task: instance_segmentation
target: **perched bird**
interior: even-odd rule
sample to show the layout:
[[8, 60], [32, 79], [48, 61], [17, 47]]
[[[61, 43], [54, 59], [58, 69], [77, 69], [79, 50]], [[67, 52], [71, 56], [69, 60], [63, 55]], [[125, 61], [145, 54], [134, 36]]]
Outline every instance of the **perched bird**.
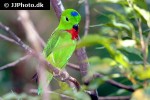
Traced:
[[[59, 24], [57, 28], [54, 31], [48, 41], [43, 51], [43, 54], [46, 59], [49, 63], [55, 67], [60, 68], [58, 69], [63, 69], [66, 65], [69, 59], [72, 55], [76, 48], [76, 44], [78, 36], [79, 30], [78, 28], [80, 20], [81, 20], [81, 16], [80, 15], [76, 10], [72, 9], [67, 9], [63, 11], [61, 15]], [[48, 72], [46, 77], [47, 79], [47, 85], [49, 84], [53, 77], [53, 74], [49, 72]], [[38, 90], [38, 94], [42, 93], [43, 92], [41, 86], [39, 86]]]

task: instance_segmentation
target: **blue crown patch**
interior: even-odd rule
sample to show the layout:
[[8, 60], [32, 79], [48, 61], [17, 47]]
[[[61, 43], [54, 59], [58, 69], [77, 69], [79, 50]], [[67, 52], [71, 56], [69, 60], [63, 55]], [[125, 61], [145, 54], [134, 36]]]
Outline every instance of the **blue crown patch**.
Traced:
[[78, 14], [78, 13], [74, 11], [72, 12], [71, 13], [72, 16], [77, 16]]

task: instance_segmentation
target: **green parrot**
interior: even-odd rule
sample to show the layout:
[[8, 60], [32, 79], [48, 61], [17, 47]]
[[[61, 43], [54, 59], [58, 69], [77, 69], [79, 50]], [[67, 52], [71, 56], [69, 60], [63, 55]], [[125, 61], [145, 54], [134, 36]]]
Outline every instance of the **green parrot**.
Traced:
[[[72, 55], [76, 48], [76, 44], [78, 36], [79, 28], [78, 30], [79, 23], [81, 19], [81, 17], [79, 13], [76, 10], [72, 9], [67, 9], [63, 11], [61, 15], [59, 24], [57, 28], [55, 29], [47, 43], [43, 51], [43, 54], [46, 59], [49, 63], [55, 67], [60, 68], [58, 69], [63, 69], [66, 65], [69, 59]], [[48, 86], [53, 77], [53, 74], [47, 71], [47, 77], [46, 75], [47, 80], [47, 84]], [[41, 94], [43, 92], [41, 87], [39, 84], [38, 93], [39, 94]]]

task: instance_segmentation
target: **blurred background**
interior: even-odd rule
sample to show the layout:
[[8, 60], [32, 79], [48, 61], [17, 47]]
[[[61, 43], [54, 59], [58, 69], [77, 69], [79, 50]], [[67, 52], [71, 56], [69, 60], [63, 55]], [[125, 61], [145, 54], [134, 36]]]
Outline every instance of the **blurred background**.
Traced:
[[[133, 23], [135, 34], [138, 30], [137, 25], [136, 26], [135, 20], [132, 19], [133, 16], [126, 4], [112, 2], [114, 1], [112, 0], [107, 0], [111, 2], [102, 2], [106, 0], [89, 0], [90, 12], [90, 23], [89, 34], [98, 34], [110, 37], [132, 38], [128, 35], [133, 33], [129, 30], [122, 27], [116, 26], [112, 24], [112, 20], [119, 22], [124, 23], [128, 26], [128, 22]], [[35, 81], [32, 81], [32, 76], [33, 76], [35, 72], [35, 67], [37, 66], [37, 62], [34, 58], [30, 58], [26, 60], [21, 62], [15, 66], [0, 71], [0, 96], [1, 96], [10, 92], [25, 93], [29, 93], [29, 90], [33, 88], [37, 88], [37, 85]], [[30, 17], [36, 29], [39, 34], [45, 41], [46, 42], [55, 28], [56, 28], [59, 22], [52, 7], [51, 8], [50, 10], [29, 10]], [[18, 20], [18, 14], [16, 10], [0, 10], [0, 20], [3, 24], [8, 26], [11, 30], [17, 34], [17, 36], [21, 38], [26, 44], [30, 45], [28, 41], [24, 30], [22, 26]], [[3, 40], [0, 40], [0, 66], [2, 66], [9, 63], [14, 61], [23, 56], [27, 54], [18, 46]], [[82, 37], [84, 33], [85, 19], [84, 3], [82, 2], [85, 0], [62, 0], [63, 6], [64, 4], [65, 9], [70, 8], [76, 9], [80, 14], [81, 14], [82, 18], [80, 25], [80, 34], [78, 34]], [[113, 86], [102, 81], [97, 86], [97, 84], [91, 85], [94, 86], [98, 87], [98, 91], [99, 95], [102, 96], [125, 95], [129, 95], [132, 93], [130, 92], [125, 90], [119, 89]], [[103, 58], [110, 57], [110, 56], [107, 50], [100, 45], [94, 45], [92, 46], [87, 48], [87, 53], [89, 57], [96, 56], [97, 56], [103, 59]], [[131, 61], [142, 61], [143, 59], [139, 56], [133, 53], [125, 52], [123, 52], [128, 58]], [[82, 80], [79, 72], [74, 70], [67, 67], [67, 70], [73, 77], [77, 78], [81, 83], [83, 81]], [[119, 78], [114, 78], [114, 80], [127, 85], [131, 85], [131, 83], [127, 78], [123, 77], [117, 77]], [[70, 60], [69, 62], [76, 64], [79, 64], [75, 54], [73, 55]], [[148, 26], [147, 28], [146, 22], [143, 21], [142, 26], [143, 30], [147, 30]], [[111, 72], [107, 73], [104, 72], [104, 74], [110, 74], [118, 71], [115, 67]], [[147, 4], [146, 9], [150, 10], [150, 4], [149, 0], [146, 1]], [[0, 34], [3, 34], [8, 36], [8, 34], [3, 32], [4, 31], [0, 31]], [[52, 88], [55, 87], [55, 79], [52, 83]], [[144, 7], [143, 6], [139, 1], [139, 5], [138, 3], [136, 4], [142, 7]], [[123, 15], [126, 19], [122, 22]], [[119, 13], [120, 19], [116, 14]], [[149, 57], [148, 56], [148, 61], [150, 61]], [[148, 33], [145, 33], [146, 37]], [[107, 69], [106, 67], [106, 71], [110, 69]]]

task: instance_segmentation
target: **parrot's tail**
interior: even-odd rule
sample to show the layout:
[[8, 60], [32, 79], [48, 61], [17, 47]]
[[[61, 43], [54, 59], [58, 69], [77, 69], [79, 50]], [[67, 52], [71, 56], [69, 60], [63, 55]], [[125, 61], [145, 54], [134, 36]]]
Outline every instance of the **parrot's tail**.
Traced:
[[[47, 71], [46, 70], [46, 75], [47, 73], [46, 78], [47, 79], [46, 82], [47, 80], [46, 84], [43, 85], [47, 85], [45, 86], [48, 87], [50, 82], [51, 82], [52, 78], [53, 78], [53, 74]], [[43, 90], [40, 84], [39, 83], [38, 90], [38, 95], [39, 95], [43, 93]]]

